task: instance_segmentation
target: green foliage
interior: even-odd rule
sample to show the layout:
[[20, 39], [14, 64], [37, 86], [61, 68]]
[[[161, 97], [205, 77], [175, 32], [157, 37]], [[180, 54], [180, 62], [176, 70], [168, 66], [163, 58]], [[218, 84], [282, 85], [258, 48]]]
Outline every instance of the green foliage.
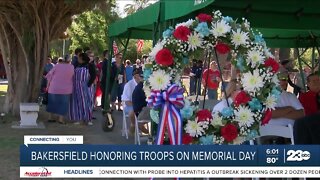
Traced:
[[[306, 65], [306, 64], [302, 62], [302, 68], [306, 67], [306, 66], [310, 66], [311, 68], [312, 64], [312, 54], [313, 48], [308, 48], [304, 54], [303, 52], [303, 55], [301, 57], [302, 60], [308, 64]], [[294, 55], [294, 50], [292, 47], [291, 52], [291, 57], [294, 57], [294, 62], [293, 64], [295, 69], [299, 69], [299, 64], [297, 59], [296, 57], [295, 59], [296, 55]], [[316, 60], [319, 59], [319, 54], [317, 50], [315, 48], [315, 52], [314, 57], [316, 59], [315, 63], [319, 62]], [[299, 52], [300, 54], [305, 50], [301, 48], [300, 47]]]
[[72, 44], [71, 42], [70, 50], [72, 51], [78, 47], [90, 47], [95, 53], [100, 54], [105, 48], [106, 50], [107, 39], [105, 31], [106, 31], [107, 27], [107, 26], [104, 15], [99, 11], [87, 11], [89, 12], [85, 12], [77, 17], [72, 24], [70, 30], [71, 40]]
[[[149, 54], [152, 48], [152, 41], [148, 40], [144, 40], [144, 44], [142, 50], [142, 52], [137, 54], [137, 41], [139, 40], [134, 39], [130, 39], [132, 40], [129, 40], [127, 51], [125, 54], [125, 55], [124, 59], [128, 59], [131, 60], [132, 63], [135, 63], [136, 58], [141, 59], [143, 54]], [[119, 43], [117, 43], [117, 44], [120, 49], [120, 50], [124, 48], [125, 47], [119, 46]]]
[[119, 18], [118, 14], [115, 11], [115, 0], [110, 0], [106, 1], [100, 1], [100, 3], [97, 3], [94, 10], [88, 11], [81, 14], [77, 16], [73, 22], [69, 31], [71, 44], [69, 49], [71, 53], [78, 47], [89, 47], [93, 50], [96, 55], [102, 54], [103, 50], [107, 49], [108, 43], [109, 39], [108, 34], [108, 26]]

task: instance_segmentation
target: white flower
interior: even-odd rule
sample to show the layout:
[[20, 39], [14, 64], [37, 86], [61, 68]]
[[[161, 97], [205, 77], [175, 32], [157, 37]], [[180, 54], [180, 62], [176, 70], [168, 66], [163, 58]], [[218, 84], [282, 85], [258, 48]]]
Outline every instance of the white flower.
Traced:
[[[200, 122], [197, 123], [204, 129], [207, 130], [209, 127], [209, 122], [207, 121], [202, 121]], [[196, 120], [197, 122], [197, 117]]]
[[147, 99], [151, 96], [151, 89], [148, 87], [143, 86], [145, 87], [143, 88]]
[[263, 61], [265, 57], [264, 58], [263, 52], [256, 50], [250, 50], [247, 55], [248, 57], [248, 62], [251, 62], [251, 67], [253, 67], [253, 69], [256, 65], [260, 65]]
[[267, 97], [265, 102], [264, 103], [267, 109], [273, 109], [274, 110], [278, 100], [277, 99], [276, 97], [271, 95], [270, 93], [268, 96], [269, 97]]
[[253, 71], [253, 74], [250, 72], [245, 73], [244, 72], [242, 81], [244, 89], [249, 92], [255, 92], [262, 88], [264, 84], [263, 80], [264, 79], [260, 76], [258, 68]]
[[191, 137], [196, 137], [200, 136], [205, 133], [203, 128], [200, 123], [195, 122], [197, 121], [192, 121], [188, 120], [188, 124], [187, 122], [185, 129], [186, 133], [189, 133]]
[[189, 19], [188, 21], [181, 23], [178, 24], [174, 27], [176, 28], [180, 26], [184, 26], [189, 27], [193, 24], [194, 20], [193, 19]]
[[211, 125], [214, 126], [223, 126], [222, 119], [222, 117], [217, 114], [219, 113], [214, 113], [213, 116], [213, 120], [211, 121]]
[[248, 39], [250, 38], [248, 38], [248, 34], [247, 32], [243, 32], [239, 29], [238, 28], [236, 32], [234, 31], [232, 31], [232, 40], [231, 40], [233, 44], [237, 47], [241, 45], [245, 45], [246, 44]]
[[171, 79], [170, 75], [163, 70], [156, 70], [158, 71], [154, 71], [151, 75], [149, 79], [150, 84], [152, 89], [155, 90], [165, 90], [168, 86], [170, 83], [170, 79]]
[[233, 144], [235, 145], [239, 145], [243, 143], [245, 140], [245, 138], [241, 136], [238, 136], [237, 138], [233, 140]]
[[275, 84], [275, 86], [279, 86], [279, 82], [280, 83], [278, 78], [275, 74], [272, 78], [271, 82]]
[[221, 20], [221, 21], [214, 23], [212, 23], [213, 29], [212, 28], [211, 32], [215, 38], [222, 36], [225, 37], [226, 33], [230, 32], [231, 28], [224, 20]]
[[154, 60], [155, 58], [155, 57], [160, 50], [164, 48], [163, 47], [164, 43], [161, 41], [162, 42], [158, 42], [154, 47], [149, 54], [149, 56], [151, 56]]
[[188, 51], [192, 50], [193, 51], [199, 47], [201, 47], [203, 42], [202, 38], [195, 32], [192, 34], [188, 35], [188, 45], [189, 43]]
[[254, 122], [254, 120], [253, 115], [254, 115], [249, 108], [250, 107], [241, 106], [234, 112], [235, 114], [235, 121], [237, 121], [238, 122], [240, 127], [243, 126], [250, 127]]

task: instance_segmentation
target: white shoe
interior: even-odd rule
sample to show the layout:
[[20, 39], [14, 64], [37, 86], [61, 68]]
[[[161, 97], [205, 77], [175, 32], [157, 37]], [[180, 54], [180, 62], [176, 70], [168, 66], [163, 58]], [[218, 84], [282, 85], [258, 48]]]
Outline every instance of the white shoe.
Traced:
[[88, 122], [88, 125], [91, 126], [94, 124], [92, 122]]

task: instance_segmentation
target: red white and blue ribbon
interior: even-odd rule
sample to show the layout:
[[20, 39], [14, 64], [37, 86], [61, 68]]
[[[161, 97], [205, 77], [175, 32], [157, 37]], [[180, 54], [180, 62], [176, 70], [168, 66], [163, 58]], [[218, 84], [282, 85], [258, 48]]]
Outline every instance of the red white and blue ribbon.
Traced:
[[162, 145], [164, 140], [164, 134], [166, 129], [168, 130], [168, 134], [170, 139], [170, 145], [182, 145], [182, 120], [180, 112], [180, 109], [184, 107], [183, 93], [184, 89], [175, 84], [173, 84], [166, 90], [162, 92], [160, 91], [151, 91], [151, 95], [148, 99], [149, 106], [156, 108], [162, 108], [162, 112], [160, 118], [158, 126], [158, 130], [156, 140], [156, 145]]

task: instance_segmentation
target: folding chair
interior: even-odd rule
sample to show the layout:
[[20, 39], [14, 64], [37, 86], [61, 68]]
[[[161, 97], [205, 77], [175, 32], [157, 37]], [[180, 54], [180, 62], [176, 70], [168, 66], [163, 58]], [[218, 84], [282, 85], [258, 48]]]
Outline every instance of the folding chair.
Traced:
[[[291, 141], [291, 145], [294, 145], [294, 143], [293, 128], [291, 124], [286, 125], [288, 126], [276, 125], [270, 125], [268, 124], [264, 126], [260, 126], [260, 137], [269, 136], [276, 136], [280, 137], [289, 138]], [[254, 145], [254, 140], [250, 140], [250, 145]], [[259, 178], [251, 178], [254, 180], [259, 180]], [[302, 180], [306, 178], [298, 178]], [[262, 144], [260, 143], [258, 142], [258, 144]], [[286, 179], [290, 179], [292, 178], [288, 178]], [[270, 178], [265, 178], [268, 179]]]
[[280, 137], [289, 138], [291, 141], [291, 145], [294, 145], [294, 143], [293, 128], [291, 124], [286, 125], [288, 126], [274, 125], [268, 125], [268, 124], [264, 126], [260, 126], [260, 135], [261, 137], [266, 136], [276, 136]]
[[122, 119], [123, 123], [122, 121], [122, 128], [121, 133], [122, 131], [122, 136], [125, 136], [127, 140], [128, 138], [128, 132], [127, 119], [129, 116], [129, 115], [125, 113], [124, 106], [125, 108], [125, 104], [126, 103], [122, 102], [123, 111], [121, 112], [123, 112]]
[[[150, 133], [149, 123], [151, 123], [151, 121], [149, 120], [142, 120], [138, 119], [138, 118], [135, 114], [135, 136], [134, 134], [135, 138], [135, 144], [136, 144], [140, 145], [141, 143], [141, 139], [139, 139], [143, 136], [150, 136]], [[142, 125], [148, 124], [147, 128], [149, 133], [149, 134], [145, 135], [143, 135], [139, 128], [140, 123], [141, 124], [144, 124]]]

